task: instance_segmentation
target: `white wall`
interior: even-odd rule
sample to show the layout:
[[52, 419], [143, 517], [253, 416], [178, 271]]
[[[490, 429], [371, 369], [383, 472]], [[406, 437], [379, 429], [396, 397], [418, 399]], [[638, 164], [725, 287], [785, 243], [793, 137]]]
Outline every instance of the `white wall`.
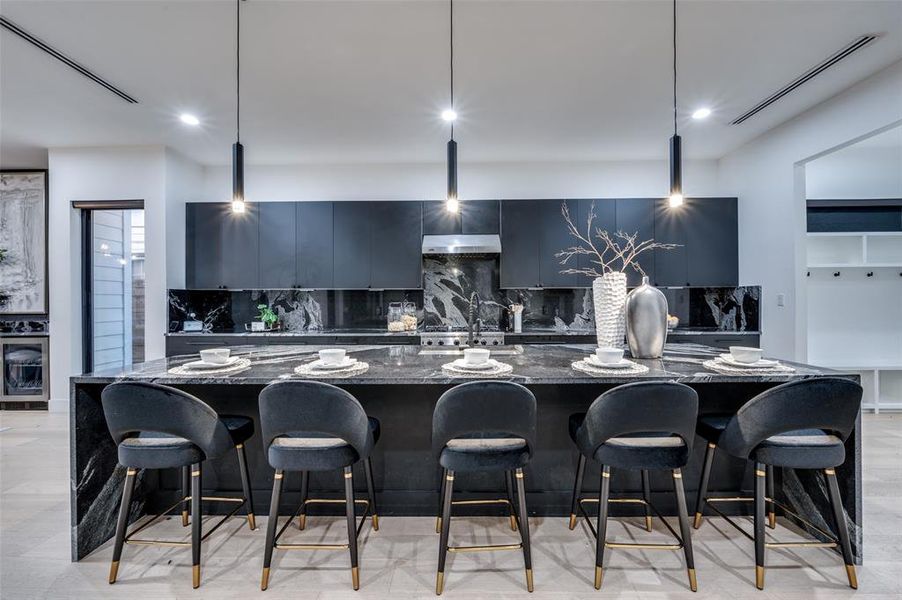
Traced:
[[[462, 199], [617, 197], [662, 197], [669, 188], [669, 171], [666, 161], [624, 161], [620, 162], [549, 163], [460, 163], [459, 168], [459, 190]], [[246, 166], [246, 195], [249, 201], [362, 200], [410, 200], [439, 199], [444, 197], [445, 165], [440, 163], [411, 163], [407, 164], [379, 164]], [[716, 161], [688, 161], [684, 167], [684, 186], [687, 195], [708, 196], [722, 195], [718, 186]], [[225, 201], [231, 197], [231, 171], [229, 167], [207, 167], [205, 171], [204, 201]]]
[[50, 200], [49, 216], [51, 397], [54, 401], [68, 398], [68, 376], [81, 372], [82, 342], [81, 319], [81, 249], [80, 214], [70, 206], [73, 200], [108, 200], [143, 199], [145, 204], [146, 262], [146, 355], [149, 360], [164, 356], [164, 333], [167, 327], [166, 290], [166, 230], [164, 148], [156, 146], [142, 147], [70, 148], [53, 148], [49, 150]]
[[[902, 143], [896, 145], [880, 147], [858, 144], [810, 162], [806, 166], [806, 178], [807, 198], [812, 199], [853, 199], [902, 198]], [[896, 135], [902, 138], [902, 128], [896, 128]]]
[[[740, 283], [762, 285], [762, 344], [768, 353], [775, 356], [804, 360], [807, 353], [807, 302], [805, 280], [805, 182], [804, 163], [824, 153], [894, 124], [902, 120], [902, 62], [898, 62], [827, 101], [723, 157], [719, 163], [719, 182], [725, 194], [739, 196], [740, 248]], [[778, 294], [785, 296], [785, 306], [778, 307]]]
[[166, 288], [185, 288], [185, 202], [198, 202], [204, 199], [204, 170], [202, 166], [167, 147], [165, 151], [165, 192], [166, 214]]

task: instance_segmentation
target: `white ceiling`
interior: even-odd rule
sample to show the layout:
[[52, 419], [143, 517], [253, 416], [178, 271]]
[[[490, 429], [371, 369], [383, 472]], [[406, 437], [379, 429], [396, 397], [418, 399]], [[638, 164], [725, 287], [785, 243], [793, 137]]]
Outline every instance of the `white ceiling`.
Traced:
[[[534, 1], [458, 0], [455, 4], [455, 89], [460, 119], [455, 129], [462, 161], [626, 160], [664, 158], [671, 129], [670, 3], [666, 1]], [[2, 1], [1, 14], [140, 100], [131, 106], [5, 30], [0, 33], [0, 150], [8, 153], [35, 147], [123, 144], [165, 144], [205, 164], [228, 164], [234, 135], [234, 2], [213, 0], [87, 1]], [[249, 1], [242, 5], [242, 135], [248, 162], [264, 164], [443, 161], [448, 130], [437, 114], [448, 104], [448, 4], [443, 1]], [[681, 0], [679, 7], [680, 124], [686, 156], [714, 159], [902, 58], [902, 1], [838, 0]], [[729, 122], [863, 33], [882, 33], [880, 39], [741, 125], [729, 126]], [[184, 110], [202, 118], [201, 128], [184, 127], [176, 118]], [[687, 115], [704, 104], [715, 111], [705, 122], [693, 122]]]

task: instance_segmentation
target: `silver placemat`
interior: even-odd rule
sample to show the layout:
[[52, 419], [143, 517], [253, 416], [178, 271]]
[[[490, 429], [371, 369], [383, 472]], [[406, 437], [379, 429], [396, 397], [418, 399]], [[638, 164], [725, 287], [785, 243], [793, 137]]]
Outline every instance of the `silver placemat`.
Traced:
[[594, 376], [638, 375], [646, 373], [650, 370], [647, 366], [629, 361], [631, 363], [629, 367], [621, 368], [606, 368], [593, 366], [584, 360], [574, 361], [571, 365], [573, 369]]
[[294, 373], [305, 378], [318, 379], [322, 379], [343, 378], [363, 374], [368, 370], [369, 366], [367, 362], [358, 361], [348, 367], [340, 369], [317, 369], [312, 366], [316, 361], [298, 366], [294, 369]]
[[512, 371], [512, 366], [508, 364], [499, 362], [490, 358], [490, 362], [494, 363], [491, 369], [479, 369], [463, 367], [451, 363], [447, 363], [442, 365], [443, 370], [456, 376], [471, 377], [496, 377], [510, 374]]
[[239, 372], [251, 366], [251, 361], [246, 358], [239, 358], [236, 362], [226, 367], [214, 369], [196, 369], [187, 367], [184, 365], [171, 368], [167, 371], [169, 375], [186, 376], [206, 376], [228, 374]]
[[785, 374], [796, 372], [794, 368], [779, 364], [772, 367], [765, 368], [761, 367], [744, 369], [730, 365], [718, 360], [706, 360], [702, 363], [705, 368], [724, 374], [731, 375], [762, 375]]

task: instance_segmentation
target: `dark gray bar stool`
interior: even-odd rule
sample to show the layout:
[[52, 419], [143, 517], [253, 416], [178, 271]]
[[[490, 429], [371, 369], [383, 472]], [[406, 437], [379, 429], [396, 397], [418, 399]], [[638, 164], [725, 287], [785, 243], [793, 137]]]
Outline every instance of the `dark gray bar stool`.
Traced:
[[[580, 452], [572, 499], [571, 530], [574, 524], [573, 516], [577, 510], [583, 514], [596, 540], [595, 589], [602, 588], [604, 548], [629, 548], [675, 550], [683, 548], [691, 590], [696, 592], [697, 586], [689, 523], [681, 471], [691, 456], [698, 402], [696, 391], [686, 385], [670, 382], [640, 382], [619, 386], [604, 393], [593, 402], [587, 412], [570, 416], [570, 433]], [[646, 528], [649, 529], [649, 510], [654, 511], [679, 543], [675, 544], [644, 544], [611, 542], [605, 537], [609, 503], [638, 503], [644, 505], [646, 513]], [[671, 470], [677, 504], [680, 529], [679, 535], [650, 502], [648, 470]], [[644, 492], [643, 499], [631, 498], [609, 499], [611, 467], [642, 471]], [[599, 509], [596, 529], [593, 525], [582, 504], [595, 500], [581, 497], [582, 479], [587, 458], [601, 463], [601, 478], [598, 499]]]
[[[459, 385], [445, 392], [438, 400], [433, 417], [432, 445], [434, 453], [443, 469], [441, 496], [440, 543], [436, 584], [436, 594], [442, 594], [447, 552], [514, 550], [523, 549], [528, 592], [533, 592], [533, 574], [531, 560], [528, 518], [526, 504], [523, 468], [529, 461], [536, 446], [536, 399], [528, 389], [518, 384], [499, 381], [478, 381]], [[448, 546], [452, 504], [508, 503], [512, 512], [512, 529], [520, 528], [521, 544], [478, 546]], [[476, 500], [452, 501], [455, 472], [472, 472], [476, 471], [501, 471], [505, 473], [508, 498], [499, 500]], [[511, 473], [516, 480], [518, 507], [514, 511]]]
[[[192, 546], [193, 588], [199, 587], [201, 543], [242, 507], [246, 506], [249, 529], [255, 529], [252, 497], [244, 444], [255, 433], [252, 419], [239, 416], [220, 416], [203, 401], [181, 390], [153, 383], [123, 382], [109, 385], [102, 392], [103, 409], [110, 432], [118, 448], [118, 462], [127, 468], [116, 531], [109, 583], [115, 583], [124, 543], [175, 546]], [[177, 503], [126, 535], [131, 499], [138, 469], [182, 468], [182, 498]], [[234, 448], [237, 452], [244, 494], [244, 498], [202, 497], [202, 464], [205, 460], [218, 458]], [[189, 503], [193, 538], [188, 542], [132, 539], [134, 535], [148, 527], [164, 515], [182, 505], [182, 524], [187, 527]], [[238, 505], [206, 533], [202, 534], [202, 500], [232, 503]]]
[[[706, 415], [699, 418], [697, 432], [708, 442], [696, 506], [695, 528], [699, 528], [706, 505], [754, 542], [756, 559], [756, 587], [763, 590], [765, 573], [765, 550], [769, 547], [839, 547], [844, 560], [850, 587], [857, 590], [857, 581], [850, 541], [834, 469], [845, 462], [845, 441], [851, 435], [860, 409], [862, 389], [857, 383], [842, 378], [818, 378], [787, 383], [766, 391], [748, 401], [734, 416], [720, 415]], [[774, 498], [773, 466], [794, 469], [823, 469], [837, 533], [836, 537], [811, 524]], [[715, 452], [718, 447], [732, 456], [755, 462], [755, 490], [752, 498], [708, 498], [707, 493], [710, 472]], [[794, 517], [826, 542], [766, 542], [764, 530], [766, 505], [770, 505], [769, 526], [775, 527], [775, 506]], [[754, 501], [754, 534], [750, 535], [716, 507], [717, 502]]]
[[[371, 513], [373, 529], [378, 531], [378, 519], [370, 454], [380, 434], [379, 420], [367, 416], [362, 406], [350, 393], [330, 384], [314, 381], [284, 381], [269, 385], [261, 391], [259, 402], [263, 440], [269, 463], [275, 470], [261, 584], [261, 590], [267, 590], [273, 550], [350, 550], [353, 590], [359, 589], [357, 538], [367, 518]], [[299, 529], [305, 529], [306, 505], [319, 503], [345, 503], [349, 544], [280, 544], [278, 540], [296, 516], [299, 516]], [[339, 470], [344, 472], [345, 500], [308, 498], [308, 472]], [[302, 473], [300, 506], [280, 530], [276, 533], [282, 485], [285, 471], [298, 471]], [[363, 461], [369, 500], [354, 500], [352, 464]], [[355, 502], [367, 505], [360, 524], [356, 524]]]

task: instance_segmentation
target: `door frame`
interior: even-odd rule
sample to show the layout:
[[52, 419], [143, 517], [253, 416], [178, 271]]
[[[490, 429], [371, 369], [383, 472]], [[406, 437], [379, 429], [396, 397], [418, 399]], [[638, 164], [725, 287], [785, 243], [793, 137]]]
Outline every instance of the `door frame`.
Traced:
[[82, 345], [82, 371], [87, 374], [93, 370], [93, 246], [92, 230], [93, 222], [92, 215], [94, 210], [125, 210], [144, 209], [144, 199], [126, 199], [124, 200], [90, 200], [72, 201], [72, 208], [80, 211], [81, 219], [81, 275]]

